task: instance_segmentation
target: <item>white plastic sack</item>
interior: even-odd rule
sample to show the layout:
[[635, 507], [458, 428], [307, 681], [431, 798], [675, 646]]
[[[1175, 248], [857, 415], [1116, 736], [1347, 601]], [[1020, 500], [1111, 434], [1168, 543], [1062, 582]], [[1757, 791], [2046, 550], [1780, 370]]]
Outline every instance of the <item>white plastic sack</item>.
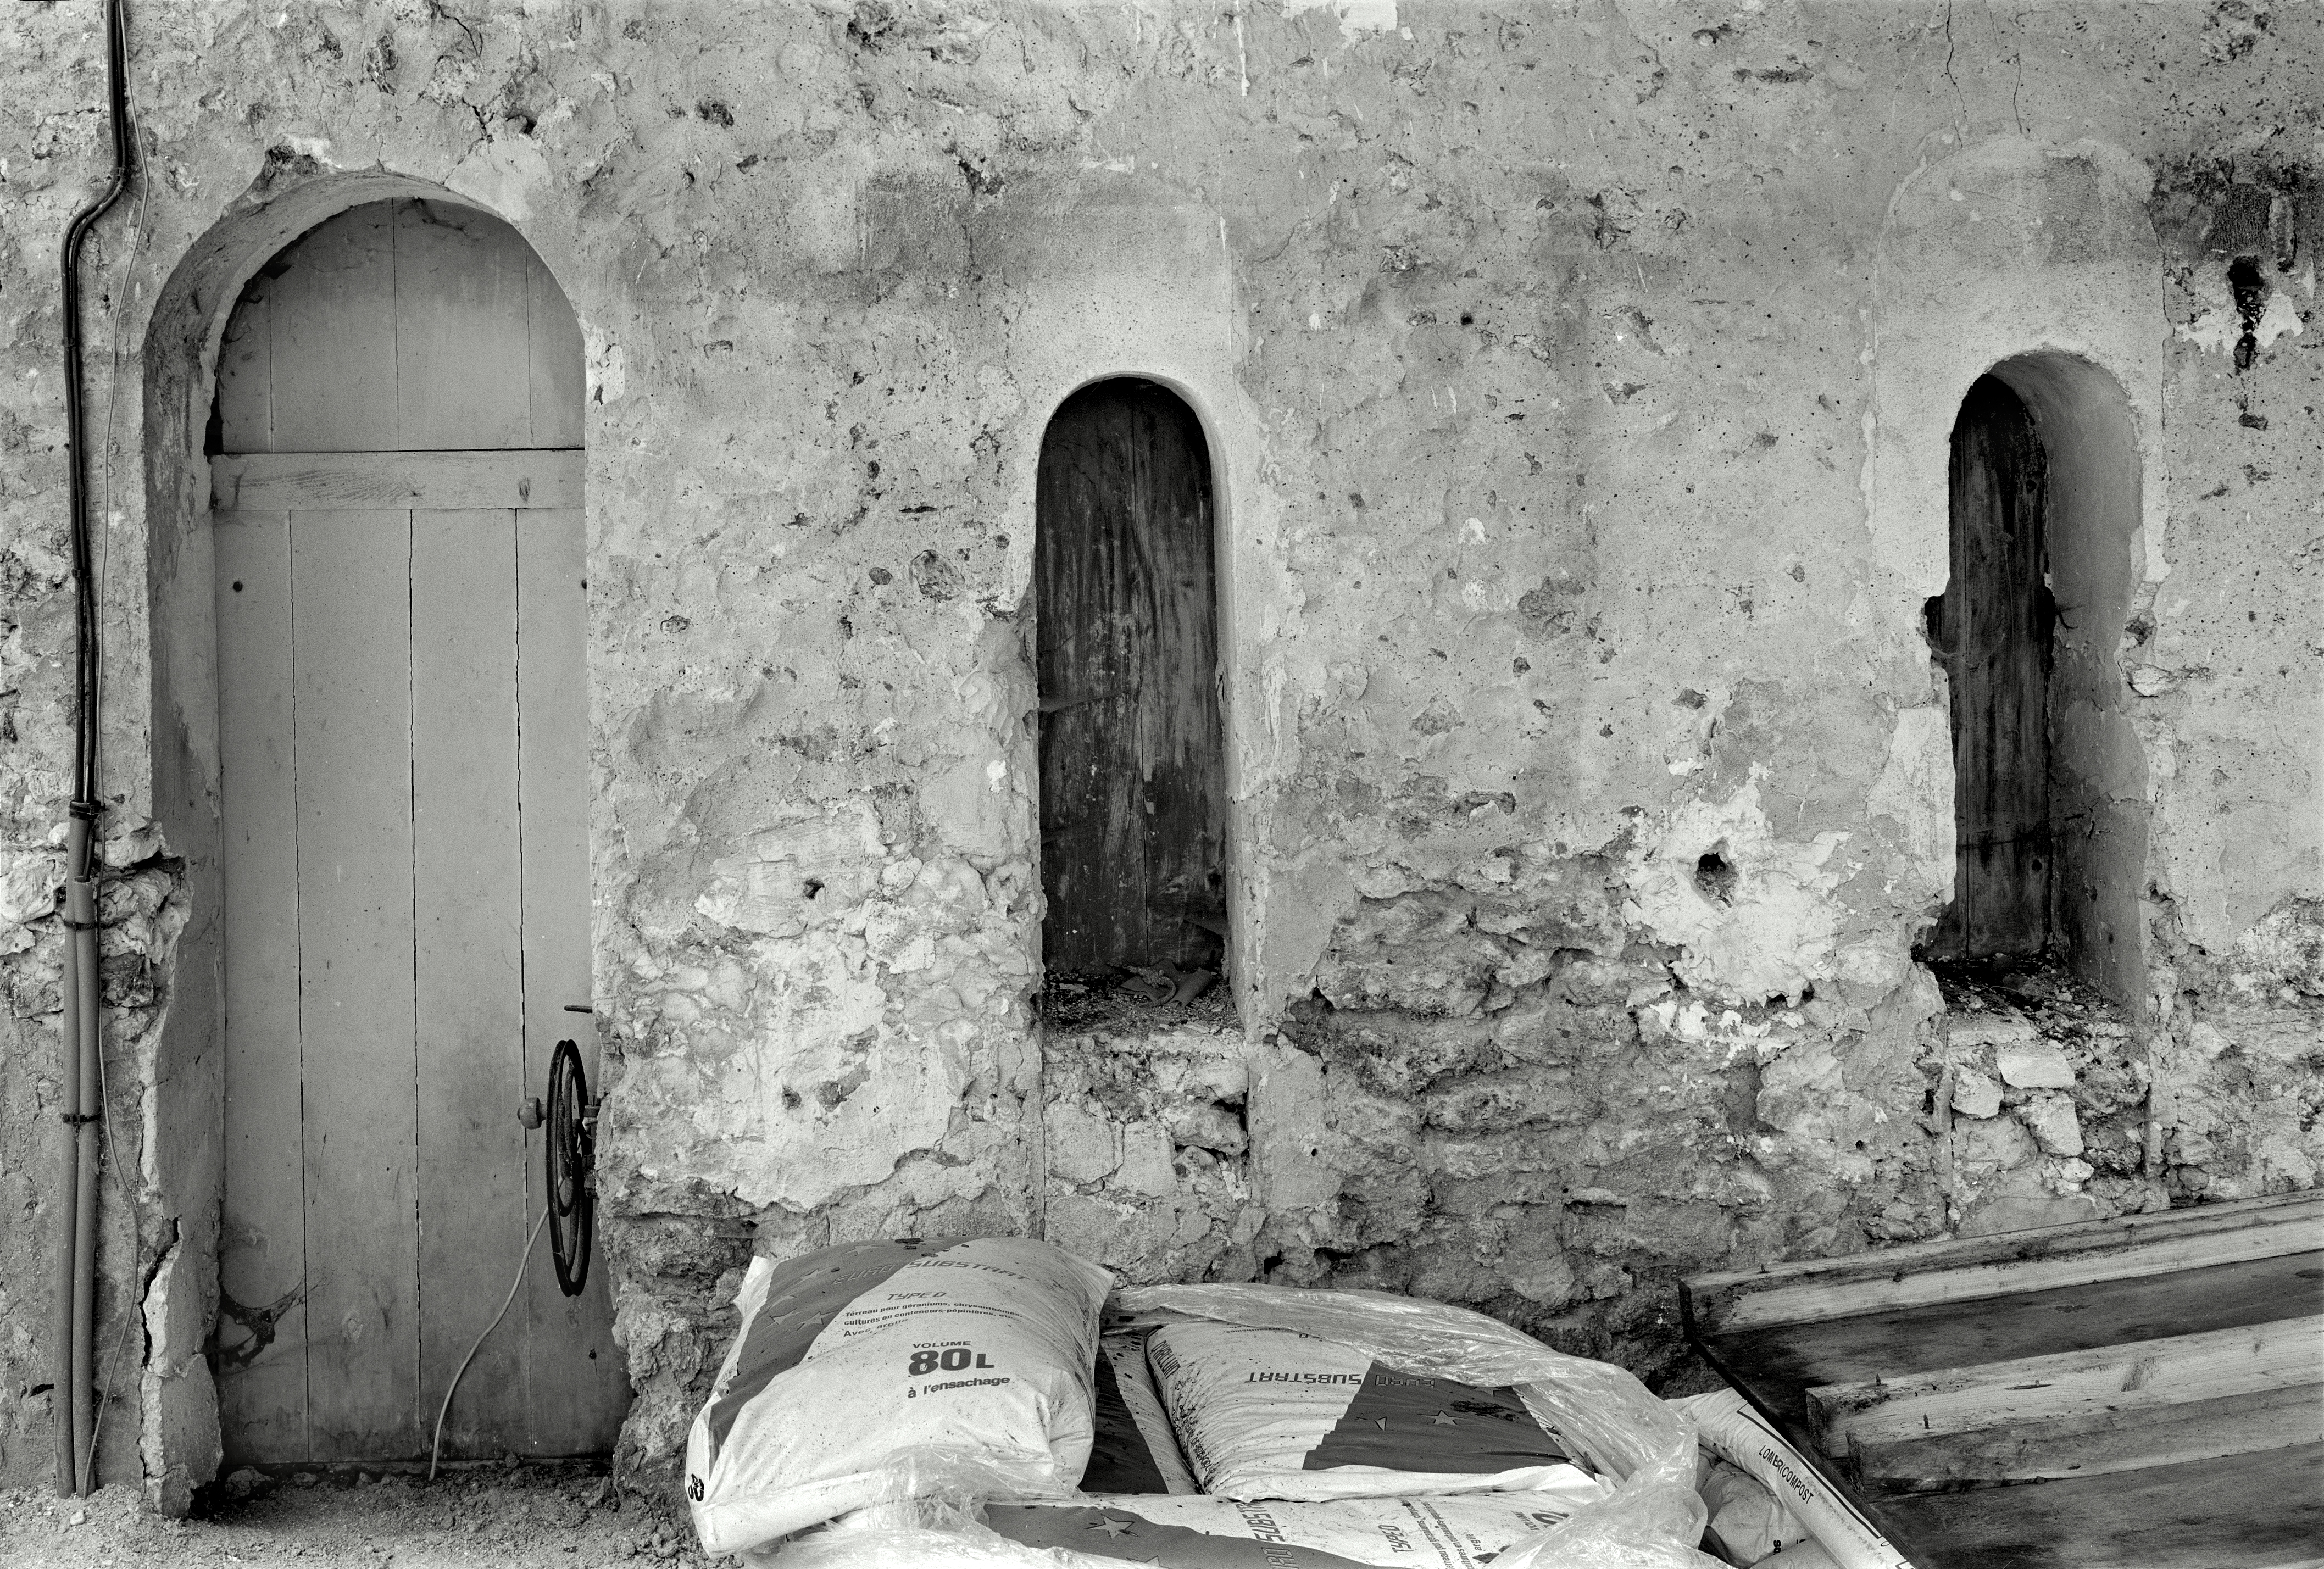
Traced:
[[1108, 1272], [1047, 1243], [1012, 1238], [954, 1242], [862, 1243], [825, 1250], [778, 1267], [754, 1259], [738, 1299], [742, 1328], [688, 1438], [686, 1486], [697, 1535], [710, 1554], [737, 1553], [867, 1505], [935, 1492], [1038, 1497], [1069, 1492], [1082, 1474], [1093, 1436], [1091, 1373]]
[[1913, 1565], [1849, 1500], [1831, 1488], [1805, 1460], [1735, 1391], [1728, 1389], [1670, 1401], [1670, 1405], [1694, 1418], [1704, 1451], [1758, 1479], [1799, 1521], [1840, 1569], [1914, 1569]]
[[1710, 1514], [1707, 1544], [1734, 1564], [1753, 1566], [1793, 1546], [1813, 1539], [1803, 1522], [1780, 1502], [1763, 1482], [1724, 1460], [1712, 1460], [1697, 1486]]
[[1364, 1350], [1289, 1331], [1204, 1321], [1165, 1325], [1148, 1342], [1148, 1353], [1175, 1431], [1204, 1492], [1230, 1499], [1304, 1500], [1534, 1489], [1586, 1502], [1602, 1491], [1554, 1435], [1553, 1421], [1533, 1413], [1515, 1389], [1481, 1388], [1381, 1364]]
[[1482, 1569], [1515, 1543], [1554, 1524], [1569, 1512], [1561, 1498], [1529, 1492], [1352, 1499], [1326, 1502], [1238, 1501], [1217, 1498], [1137, 1495], [1028, 1504], [991, 1504], [984, 1510], [987, 1525], [1004, 1537], [1037, 1547], [1061, 1547], [1092, 1556], [1172, 1569], [1273, 1569], [1321, 1554], [1323, 1562], [1425, 1569]]
[[[1431, 1302], [1361, 1291], [1308, 1291], [1263, 1286], [1213, 1285], [1130, 1288], [1116, 1294], [1113, 1306], [1125, 1314], [1172, 1320], [1201, 1319], [1304, 1332], [1360, 1350], [1391, 1367], [1487, 1388], [1521, 1387], [1530, 1407], [1546, 1413], [1577, 1455], [1614, 1485], [1563, 1521], [1511, 1545], [1490, 1569], [1722, 1569], [1697, 1549], [1706, 1514], [1694, 1488], [1696, 1444], [1692, 1418], [1653, 1398], [1631, 1374], [1610, 1365], [1567, 1356], [1482, 1315]], [[752, 1560], [779, 1569], [1120, 1569], [1120, 1561], [1014, 1543], [973, 1521], [973, 1490], [955, 1499], [926, 1496], [909, 1506], [883, 1508], [865, 1528], [821, 1531]]]

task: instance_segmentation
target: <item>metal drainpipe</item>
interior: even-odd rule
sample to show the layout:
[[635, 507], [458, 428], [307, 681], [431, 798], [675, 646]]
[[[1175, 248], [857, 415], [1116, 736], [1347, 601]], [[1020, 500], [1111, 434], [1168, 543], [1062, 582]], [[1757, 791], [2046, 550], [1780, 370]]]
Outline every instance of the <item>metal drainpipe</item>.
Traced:
[[102, 1112], [99, 1062], [101, 1027], [92, 858], [93, 824], [102, 807], [97, 797], [98, 626], [84, 457], [80, 261], [88, 233], [122, 197], [131, 174], [132, 147], [127, 129], [124, 0], [103, 0], [113, 162], [106, 186], [68, 225], [62, 246], [62, 317], [69, 510], [76, 610], [74, 798], [69, 802], [63, 914], [67, 931], [60, 1114], [64, 1127], [58, 1180], [57, 1299], [54, 1325], [57, 1481], [60, 1495], [88, 1494], [94, 1481], [94, 1324], [98, 1133]]

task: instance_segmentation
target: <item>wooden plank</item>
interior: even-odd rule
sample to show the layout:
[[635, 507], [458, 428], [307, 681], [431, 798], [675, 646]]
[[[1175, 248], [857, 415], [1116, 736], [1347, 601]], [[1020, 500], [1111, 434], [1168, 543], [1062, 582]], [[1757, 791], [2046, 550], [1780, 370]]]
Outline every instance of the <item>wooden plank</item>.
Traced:
[[[222, 1435], [229, 1464], [301, 1460], [308, 1457], [304, 1208], [300, 1080], [298, 884], [291, 704], [291, 558], [287, 513], [223, 515], [214, 524], [223, 879], [225, 1167], [219, 1287], [232, 1305], [222, 1316], [218, 1390]], [[254, 1332], [236, 1313], [280, 1308], [270, 1327]]]
[[532, 446], [527, 277], [532, 259], [529, 249], [507, 225], [484, 213], [450, 203], [405, 199], [393, 204], [396, 285], [394, 368], [397, 447], [403, 450], [528, 448]]
[[395, 449], [396, 389], [392, 374], [396, 329], [394, 277], [390, 204], [374, 203], [350, 209], [318, 227], [269, 263], [272, 329], [272, 424], [263, 444], [246, 448], [230, 442], [226, 449], [289, 452]]
[[[525, 1135], [516, 1113], [523, 1090], [522, 914], [517, 785], [515, 513], [498, 512], [419, 512], [412, 516], [412, 761], [413, 805], [420, 1383], [423, 1417], [431, 1418], [461, 1361], [496, 1314], [526, 1239]], [[461, 1385], [443, 1433], [447, 1458], [498, 1457], [524, 1419], [520, 1335], [503, 1331], [485, 1341]]]
[[220, 346], [214, 411], [221, 452], [266, 451], [272, 439], [272, 280], [263, 271], [250, 281], [226, 327]]
[[1977, 1238], [1908, 1245], [1841, 1259], [1779, 1264], [1759, 1271], [1711, 1273], [1685, 1282], [1686, 1308], [1700, 1334], [1711, 1339], [1757, 1327], [1796, 1324], [2253, 1260], [2313, 1250], [2324, 1244], [2324, 1193], [2309, 1192]]
[[586, 453], [576, 448], [500, 452], [329, 452], [223, 456], [210, 460], [214, 504], [223, 511], [278, 509], [303, 511], [410, 509], [435, 511], [578, 507], [582, 502]]
[[2047, 940], [2051, 909], [2050, 749], [2047, 697], [2052, 655], [2052, 611], [2045, 578], [2046, 460], [2031, 416], [2009, 387], [1990, 376], [1978, 379], [1964, 399], [1951, 438], [1950, 470], [1950, 577], [1932, 628], [1937, 659], [1948, 675], [1955, 756], [1957, 838], [1957, 890], [1926, 949], [1941, 959], [2039, 953]]
[[1199, 420], [1176, 395], [1151, 383], [1120, 379], [1083, 389], [1058, 409], [1044, 436], [1037, 488], [1036, 595], [1038, 610], [1042, 872], [1048, 909], [1043, 927], [1044, 960], [1051, 973], [1104, 972], [1124, 965], [1215, 966], [1221, 950], [1225, 867], [1223, 743], [1217, 697], [1216, 596], [1212, 484], [1206, 442]]
[[[531, 445], [537, 448], [578, 448], [585, 445], [586, 385], [586, 349], [578, 320], [560, 286], [538, 256], [528, 251], [529, 370]], [[546, 504], [580, 506], [577, 492], [572, 500]]]
[[[524, 1074], [529, 1094], [545, 1094], [550, 1057], [558, 1039], [574, 1038], [581, 1048], [593, 1094], [603, 1094], [593, 1016], [567, 1010], [592, 1005], [591, 880], [588, 827], [589, 788], [586, 528], [583, 513], [576, 510], [525, 512], [518, 515], [518, 698], [524, 905]], [[546, 1240], [528, 1277], [524, 1304], [530, 1453], [540, 1455], [610, 1453], [630, 1402], [625, 1364], [613, 1340], [607, 1264], [600, 1243], [583, 1295], [567, 1298], [557, 1286]], [[530, 1141], [528, 1223], [543, 1207], [540, 1136]]]
[[1922, 1569], [2282, 1569], [2314, 1559], [2324, 1535], [2324, 1444], [2242, 1455], [2230, 1463], [2205, 1461], [2013, 1487], [1868, 1499], [1866, 1512]]
[[[2302, 1316], [2258, 1325], [1811, 1389], [1804, 1397], [1810, 1422], [1823, 1454], [1850, 1460], [1862, 1477], [1923, 1481], [2028, 1479], [2236, 1454], [2324, 1436], [2324, 1319]], [[2172, 1421], [2175, 1406], [2235, 1407], [2240, 1399], [2253, 1407], [2220, 1432], [2219, 1412], [2206, 1409], [2183, 1424]], [[2263, 1420], [2264, 1399], [2288, 1390], [2304, 1390], [2308, 1410], [2302, 1421], [2294, 1401], [2280, 1421]], [[1990, 1462], [2005, 1454], [2011, 1471], [1964, 1472], [1969, 1454]]]
[[2195, 1334], [2324, 1312], [2324, 1252], [2309, 1252], [2114, 1281], [2098, 1281], [1963, 1303], [1946, 1302], [1897, 1311], [1743, 1330], [1704, 1342], [1722, 1370], [1779, 1416], [1803, 1421], [1802, 1393], [1807, 1387], [1903, 1375], [2016, 1357], [2046, 1355], [2135, 1340]]
[[2324, 1442], [2324, 1386], [2307, 1384], [2210, 1398], [2105, 1409], [2031, 1422], [1923, 1435], [1901, 1435], [1877, 1444], [1854, 1443], [1841, 1463], [1847, 1473], [1868, 1490], [1901, 1493], [2098, 1475]]
[[403, 1457], [420, 1454], [412, 872], [409, 513], [318, 511], [292, 515], [295, 741], [298, 767], [299, 879], [309, 1305], [309, 1420], [313, 1459], [327, 1461]]

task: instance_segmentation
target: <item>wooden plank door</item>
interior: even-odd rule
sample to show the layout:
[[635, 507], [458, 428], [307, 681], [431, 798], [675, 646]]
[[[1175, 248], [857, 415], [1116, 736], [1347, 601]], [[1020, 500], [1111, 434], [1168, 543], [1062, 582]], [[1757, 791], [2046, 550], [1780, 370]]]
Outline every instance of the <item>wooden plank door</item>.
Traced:
[[[595, 1073], [590, 1003], [580, 345], [569, 306], [518, 235], [482, 214], [410, 201], [355, 209], [305, 236], [262, 272], [233, 317], [222, 355], [214, 458], [226, 905], [227, 1163], [218, 1364], [228, 1463], [401, 1460], [423, 1456], [448, 1380], [507, 1294], [542, 1200], [541, 1148], [515, 1115], [522, 1096], [541, 1094], [555, 1042], [576, 1038]], [[444, 1431], [447, 1456], [597, 1454], [611, 1448], [628, 1400], [601, 1266], [576, 1299], [558, 1291], [544, 1243], [529, 1264], [519, 1302], [469, 1368]]]
[[2016, 395], [1997, 378], [1984, 377], [1971, 386], [1952, 434], [1950, 474], [1950, 577], [1930, 618], [1932, 641], [1950, 686], [1957, 825], [1956, 891], [1925, 951], [1944, 960], [2026, 955], [2041, 952], [2048, 937], [2052, 862], [2048, 710], [2053, 606], [2045, 580], [2046, 459], [2031, 416]]
[[1081, 390], [1062, 404], [1045, 432], [1037, 485], [1037, 565], [1043, 882], [1048, 903], [1042, 940], [1051, 974], [1109, 971], [1118, 966], [1216, 965], [1224, 928], [1225, 789], [1218, 692], [1212, 479], [1204, 434], [1193, 411], [1167, 389], [1142, 380], [1111, 380]]

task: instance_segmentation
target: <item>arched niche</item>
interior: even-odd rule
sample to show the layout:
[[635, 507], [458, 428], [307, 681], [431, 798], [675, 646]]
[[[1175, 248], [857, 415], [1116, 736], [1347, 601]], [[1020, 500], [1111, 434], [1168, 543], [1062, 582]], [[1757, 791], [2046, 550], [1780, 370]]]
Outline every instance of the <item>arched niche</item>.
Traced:
[[1929, 946], [1932, 957], [1975, 960], [2052, 951], [2116, 998], [2134, 998], [2144, 985], [2140, 893], [2147, 848], [2147, 775], [2117, 657], [2136, 580], [2136, 545], [2144, 515], [2140, 452], [2133, 414], [2121, 385], [2103, 368], [2070, 354], [2038, 352], [2006, 356], [1966, 388], [1952, 429], [1948, 491], [1950, 573], [1945, 594], [1929, 600], [1931, 641], [1949, 677], [1956, 753], [1957, 875], [1954, 894]]
[[1220, 699], [1216, 508], [1208, 438], [1194, 411], [1167, 386], [1126, 376], [1087, 383], [1061, 402], [1045, 429], [1037, 479], [1035, 588], [1039, 704], [1040, 827], [1045, 961], [1052, 977], [1110, 977], [1130, 968], [1218, 972], [1229, 943], [1229, 870], [1224, 742]]

